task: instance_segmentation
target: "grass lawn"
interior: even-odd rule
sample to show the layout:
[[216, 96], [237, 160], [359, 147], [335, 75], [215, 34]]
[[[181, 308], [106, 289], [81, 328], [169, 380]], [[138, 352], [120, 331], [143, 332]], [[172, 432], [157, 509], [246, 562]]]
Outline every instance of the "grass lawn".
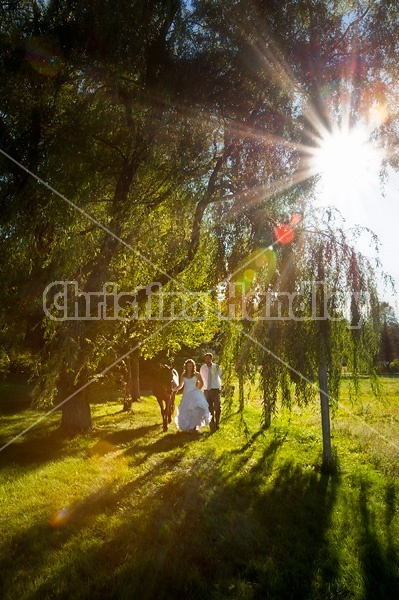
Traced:
[[[399, 379], [383, 379], [383, 396], [377, 401], [371, 396], [368, 380], [362, 381], [362, 401], [352, 405], [345, 381], [342, 401], [333, 418], [333, 441], [339, 464], [339, 473], [331, 477], [320, 473], [321, 434], [318, 405], [279, 411], [269, 431], [259, 431], [260, 408], [257, 390], [252, 390], [245, 413], [245, 425], [234, 404], [228, 417], [225, 410], [220, 430], [212, 436], [207, 430], [195, 435], [177, 432], [174, 424], [166, 434], [162, 432], [159, 410], [153, 397], [143, 397], [130, 415], [121, 411], [121, 404], [114, 401], [92, 406], [96, 432], [68, 440], [58, 432], [59, 413], [54, 413], [0, 452], [0, 598], [7, 599], [191, 599], [374, 599], [399, 598], [399, 516], [398, 511]], [[0, 446], [34, 423], [43, 414], [26, 408], [23, 389], [17, 390], [13, 409], [13, 388], [2, 385], [0, 405]]]

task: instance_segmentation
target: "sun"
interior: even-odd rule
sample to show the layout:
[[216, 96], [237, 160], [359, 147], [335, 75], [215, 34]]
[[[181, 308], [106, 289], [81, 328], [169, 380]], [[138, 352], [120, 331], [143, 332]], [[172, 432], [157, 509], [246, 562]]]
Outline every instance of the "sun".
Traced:
[[317, 194], [322, 204], [335, 206], [346, 216], [356, 217], [361, 213], [364, 206], [380, 187], [380, 174], [382, 162], [382, 152], [370, 139], [370, 135], [365, 127], [358, 126], [351, 129], [336, 129], [331, 132], [326, 132], [320, 140], [318, 147], [314, 149], [312, 163], [313, 171], [320, 176], [317, 188]]
[[365, 206], [378, 191], [380, 184], [380, 173], [382, 162], [382, 152], [370, 139], [370, 135], [365, 127], [358, 126], [351, 129], [336, 129], [323, 135], [318, 146], [313, 153], [313, 166], [314, 172], [320, 175], [317, 187], [317, 194], [322, 204], [335, 205], [344, 215], [353, 219], [360, 216]]

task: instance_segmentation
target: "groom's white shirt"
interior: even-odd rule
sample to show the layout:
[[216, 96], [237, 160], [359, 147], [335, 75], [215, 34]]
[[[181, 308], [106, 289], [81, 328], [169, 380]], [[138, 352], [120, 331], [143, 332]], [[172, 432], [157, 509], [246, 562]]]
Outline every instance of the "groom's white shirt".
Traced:
[[[203, 380], [204, 384], [204, 390], [213, 389], [221, 389], [221, 367], [218, 365], [212, 362], [210, 369], [205, 363], [200, 368], [200, 374]], [[211, 371], [211, 383], [210, 387], [208, 386], [209, 380], [209, 371]]]

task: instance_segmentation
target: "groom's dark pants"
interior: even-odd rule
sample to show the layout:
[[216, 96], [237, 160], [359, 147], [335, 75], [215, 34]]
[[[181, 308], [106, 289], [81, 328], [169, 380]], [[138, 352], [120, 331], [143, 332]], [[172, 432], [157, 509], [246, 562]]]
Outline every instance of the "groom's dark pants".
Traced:
[[219, 428], [219, 424], [221, 411], [220, 392], [220, 389], [212, 389], [208, 390], [204, 390], [204, 394], [209, 406], [209, 410], [212, 416], [211, 427], [210, 425], [212, 431]]

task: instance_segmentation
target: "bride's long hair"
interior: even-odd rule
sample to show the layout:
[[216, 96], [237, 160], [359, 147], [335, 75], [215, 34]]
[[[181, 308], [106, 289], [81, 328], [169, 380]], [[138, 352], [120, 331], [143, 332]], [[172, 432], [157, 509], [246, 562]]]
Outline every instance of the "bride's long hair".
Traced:
[[196, 363], [191, 359], [187, 359], [184, 364], [184, 367], [183, 376], [186, 376], [187, 374], [187, 367], [190, 363], [192, 366], [192, 373], [191, 377], [193, 377], [196, 372]]

